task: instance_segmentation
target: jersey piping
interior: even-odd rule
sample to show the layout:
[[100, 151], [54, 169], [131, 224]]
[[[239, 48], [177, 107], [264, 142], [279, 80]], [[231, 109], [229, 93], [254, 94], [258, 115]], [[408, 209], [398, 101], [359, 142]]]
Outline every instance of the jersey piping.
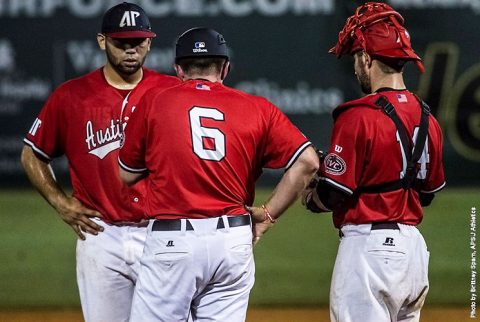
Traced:
[[309, 141], [308, 141], [304, 143], [294, 152], [294, 153], [290, 159], [285, 167], [286, 169], [286, 171], [292, 166], [301, 154], [306, 148], [312, 145], [313, 144]]
[[52, 159], [52, 157], [51, 157], [44, 152], [36, 146], [35, 145], [35, 144], [26, 138], [23, 139], [24, 143], [25, 143], [31, 147], [34, 151], [35, 152], [39, 154], [43, 157], [49, 161], [53, 160]]
[[441, 190], [445, 187], [446, 183], [445, 180], [440, 186], [434, 189], [430, 190], [421, 190], [422, 193], [435, 193]]
[[122, 162], [120, 158], [118, 158], [118, 162], [122, 169], [123, 169], [128, 172], [137, 173], [141, 173], [147, 171], [147, 168], [134, 168], [130, 167], [123, 162]]
[[329, 178], [323, 177], [319, 177], [319, 179], [324, 181], [333, 186], [349, 194], [349, 195], [353, 195], [353, 190], [347, 187], [340, 184]]

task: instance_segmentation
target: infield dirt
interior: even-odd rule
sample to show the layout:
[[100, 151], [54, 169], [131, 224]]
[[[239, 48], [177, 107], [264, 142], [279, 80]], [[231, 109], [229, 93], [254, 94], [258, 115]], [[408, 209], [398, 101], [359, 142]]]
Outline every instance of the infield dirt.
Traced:
[[[312, 308], [298, 309], [293, 308], [289, 309], [271, 308], [253, 308], [248, 311], [247, 322], [329, 322], [328, 310], [324, 308], [316, 309]], [[10, 311], [0, 310], [0, 322], [83, 322], [81, 311], [77, 309], [69, 309], [67, 310], [46, 310], [24, 311]], [[470, 318], [470, 310], [463, 308], [427, 308], [422, 311], [421, 322], [458, 322], [471, 321], [476, 319]]]

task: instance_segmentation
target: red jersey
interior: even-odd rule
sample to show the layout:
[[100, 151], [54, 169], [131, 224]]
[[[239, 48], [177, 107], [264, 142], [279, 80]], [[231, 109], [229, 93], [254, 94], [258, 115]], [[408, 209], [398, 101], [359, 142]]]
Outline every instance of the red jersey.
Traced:
[[[333, 187], [353, 196], [357, 188], [393, 182], [402, 178], [406, 168], [405, 154], [394, 123], [381, 109], [374, 104], [380, 95], [384, 95], [395, 108], [411, 139], [415, 137], [420, 124], [421, 112], [420, 104], [414, 95], [408, 91], [385, 90], [341, 105], [334, 111], [334, 115], [338, 115], [335, 120], [329, 152], [321, 168], [321, 178]], [[345, 224], [361, 224], [379, 221], [392, 221], [405, 224], [416, 225], [421, 222], [423, 214], [418, 192], [413, 189], [377, 193], [362, 193], [351, 202], [332, 213], [335, 227], [340, 227]], [[442, 189], [445, 184], [442, 156], [442, 132], [436, 119], [430, 114], [427, 140], [422, 155], [418, 162], [419, 171], [416, 179], [422, 179], [421, 191], [425, 193], [433, 193]]]
[[117, 160], [123, 129], [133, 109], [145, 91], [153, 87], [166, 87], [175, 85], [181, 82], [178, 78], [159, 74], [145, 68], [142, 81], [132, 91], [124, 91], [116, 89], [107, 83], [101, 68], [82, 77], [65, 82], [52, 93], [23, 141], [34, 149], [36, 154], [48, 161], [65, 153], [69, 163], [71, 181], [73, 188], [73, 195], [88, 207], [99, 211], [106, 222], [125, 221], [137, 221], [143, 218], [143, 202], [145, 191], [145, 183], [141, 182], [129, 189], [119, 178]]
[[191, 80], [163, 91], [149, 91], [139, 104], [140, 110], [132, 115], [126, 131], [124, 146], [120, 149], [119, 164], [125, 171], [136, 172], [148, 171], [147, 184], [146, 211], [148, 216], [163, 219], [217, 217], [223, 215], [237, 215], [246, 213], [244, 205], [252, 205], [254, 198], [255, 182], [262, 172], [262, 168], [288, 168], [310, 143], [279, 109], [265, 99], [244, 93], [217, 83], [199, 80]]

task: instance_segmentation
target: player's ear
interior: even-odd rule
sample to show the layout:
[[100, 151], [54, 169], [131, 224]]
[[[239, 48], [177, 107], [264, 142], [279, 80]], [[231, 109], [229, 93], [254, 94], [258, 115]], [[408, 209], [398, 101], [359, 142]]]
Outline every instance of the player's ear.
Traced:
[[365, 60], [365, 65], [369, 67], [367, 68], [371, 68], [372, 64], [372, 60], [373, 61], [370, 55], [364, 51], [363, 52], [363, 56]]
[[147, 43], [147, 51], [150, 51], [152, 42], [152, 38], [147, 38], [148, 42]]
[[230, 67], [230, 63], [227, 59], [222, 66], [221, 77], [222, 82], [227, 76], [230, 70], [231, 66]]
[[176, 64], [173, 65], [173, 66], [176, 72], [178, 78], [180, 78], [182, 80], [186, 79], [185, 78], [185, 73], [180, 65]]
[[106, 36], [100, 33], [98, 33], [97, 36], [97, 42], [99, 46], [99, 47], [101, 50], [105, 50], [106, 44], [105, 45], [106, 40]]

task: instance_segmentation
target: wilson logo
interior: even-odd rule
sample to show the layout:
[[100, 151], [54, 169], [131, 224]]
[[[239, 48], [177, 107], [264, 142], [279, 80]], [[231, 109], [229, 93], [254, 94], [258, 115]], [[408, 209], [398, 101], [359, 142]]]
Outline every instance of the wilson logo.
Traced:
[[197, 53], [208, 52], [208, 50], [203, 48], [195, 48], [191, 50], [193, 51], [191, 52]]
[[333, 153], [329, 153], [331, 154], [328, 154], [324, 161], [326, 172], [333, 175], [341, 175], [345, 173], [346, 169], [346, 164], [344, 160], [339, 156]]

